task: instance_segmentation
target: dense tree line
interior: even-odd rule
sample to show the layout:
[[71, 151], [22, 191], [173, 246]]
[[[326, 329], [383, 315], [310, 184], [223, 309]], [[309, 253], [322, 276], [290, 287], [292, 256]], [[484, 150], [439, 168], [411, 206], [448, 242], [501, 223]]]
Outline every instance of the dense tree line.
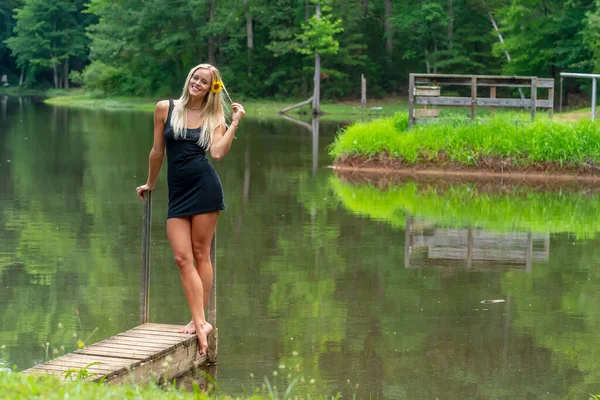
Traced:
[[[140, 95], [163, 95], [177, 93], [189, 68], [197, 63], [209, 62], [221, 68], [231, 91], [251, 97], [307, 97], [312, 93], [316, 53], [321, 55], [322, 96], [326, 98], [357, 97], [360, 92], [360, 73], [368, 78], [369, 96], [403, 93], [409, 72], [512, 74], [558, 77], [560, 71], [591, 72], [600, 67], [600, 0], [421, 0], [413, 2], [402, 0], [204, 0], [3, 0], [0, 4], [0, 74], [8, 74], [11, 84], [23, 83], [29, 86], [69, 87], [69, 81], [111, 94]], [[315, 20], [316, 7], [323, 7], [319, 20]]]

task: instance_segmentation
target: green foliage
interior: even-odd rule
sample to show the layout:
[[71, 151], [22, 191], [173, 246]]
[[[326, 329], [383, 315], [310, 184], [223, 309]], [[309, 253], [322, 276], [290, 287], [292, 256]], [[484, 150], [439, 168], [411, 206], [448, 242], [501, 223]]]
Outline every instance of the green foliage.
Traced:
[[333, 20], [333, 15], [329, 14], [332, 8], [323, 6], [322, 13], [318, 18], [315, 14], [309, 19], [307, 24], [302, 24], [303, 33], [296, 37], [300, 41], [301, 45], [296, 49], [299, 53], [312, 56], [316, 53], [323, 55], [332, 55], [337, 53], [339, 48], [339, 42], [333, 38], [338, 33], [343, 32], [342, 23], [341, 19]]
[[385, 119], [369, 122], [360, 122], [346, 128], [339, 134], [331, 147], [330, 154], [337, 160], [350, 156], [371, 157], [385, 154], [411, 165], [424, 162], [432, 162], [441, 165], [450, 161], [471, 166], [485, 166], [488, 161], [504, 161], [507, 166], [518, 167], [555, 163], [563, 167], [573, 167], [586, 168], [600, 163], [600, 124], [585, 120], [572, 123], [556, 121], [540, 118], [533, 122], [528, 122], [524, 118], [509, 114], [505, 114], [486, 120], [471, 121], [457, 118], [424, 125], [419, 125], [408, 131], [397, 130], [393, 119]]
[[[213, 61], [220, 67], [232, 93], [253, 97], [306, 97], [310, 91], [312, 67], [310, 57], [316, 52], [323, 54], [323, 98], [356, 97], [360, 95], [359, 77], [362, 72], [367, 78], [369, 99], [404, 92], [409, 72], [537, 75], [557, 77], [561, 70], [589, 72], [590, 67], [599, 65], [598, 39], [600, 30], [598, 4], [596, 0], [550, 1], [479, 1], [467, 2], [436, 0], [411, 3], [391, 0], [391, 9], [386, 9], [386, 2], [370, 2], [362, 0], [322, 0], [323, 12], [321, 19], [316, 17], [314, 1], [292, 2], [285, 0], [221, 1], [199, 0], [168, 2], [156, 0], [102, 0], [78, 1], [8, 0], [0, 4], [0, 69], [8, 72], [10, 81], [15, 82], [24, 67], [30, 83], [48, 84], [51, 76], [65, 79], [61, 71], [69, 61], [69, 67], [80, 71], [90, 62], [100, 62], [121, 71], [122, 79], [117, 94], [144, 96], [174, 96], [181, 88], [182, 81], [190, 67], [200, 62]], [[506, 42], [500, 43], [488, 16], [494, 15]], [[566, 87], [580, 91], [581, 83], [566, 81]], [[247, 29], [252, 31], [253, 47], [248, 47]], [[504, 50], [510, 51], [512, 62], [506, 60]]]
[[123, 91], [123, 85], [127, 79], [127, 73], [121, 69], [110, 66], [99, 61], [95, 61], [87, 66], [83, 72], [82, 77], [85, 88], [93, 91], [98, 89], [106, 94], [116, 94]]
[[[36, 71], [53, 70], [55, 88], [59, 86], [58, 81], [61, 77], [57, 67], [72, 58], [78, 58], [87, 57], [87, 51], [88, 41], [84, 31], [84, 16], [81, 12], [83, 0], [73, 1], [66, 0], [50, 2], [42, 0], [24, 0], [22, 7], [15, 10], [15, 22], [14, 35], [5, 41], [16, 59], [18, 65], [22, 67], [28, 66]], [[67, 79], [68, 75], [61, 78]]]

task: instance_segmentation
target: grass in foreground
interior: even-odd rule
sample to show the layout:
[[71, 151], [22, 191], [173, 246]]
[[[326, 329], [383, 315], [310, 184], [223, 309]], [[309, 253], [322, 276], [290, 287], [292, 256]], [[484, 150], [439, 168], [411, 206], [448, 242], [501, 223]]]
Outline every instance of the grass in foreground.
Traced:
[[423, 164], [441, 167], [454, 165], [476, 167], [489, 169], [538, 167], [544, 169], [549, 167], [582, 169], [587, 170], [600, 165], [600, 124], [585, 120], [573, 122], [554, 121], [546, 118], [540, 118], [533, 122], [526, 121], [525, 117], [512, 114], [499, 115], [491, 119], [471, 121], [463, 116], [418, 126], [408, 131], [408, 117], [403, 113], [392, 117], [369, 122], [358, 122], [344, 129], [330, 147], [330, 153], [337, 163], [353, 157], [367, 159], [384, 158], [409, 166]]
[[[51, 376], [32, 375], [28, 376], [18, 373], [6, 373], [0, 372], [0, 398], [14, 400], [37, 399], [64, 399], [77, 400], [100, 399], [151, 399], [155, 400], [188, 399], [233, 399], [233, 397], [216, 392], [209, 394], [202, 391], [198, 385], [193, 384], [193, 392], [178, 388], [173, 385], [160, 386], [155, 384], [143, 385], [126, 384], [122, 385], [116, 385], [87, 382], [83, 380], [70, 381]], [[265, 378], [265, 382], [262, 386], [262, 390], [234, 399], [248, 399], [252, 400], [273, 399], [290, 400], [294, 399], [337, 400], [339, 396], [326, 396], [310, 395], [307, 391], [305, 395], [297, 394], [292, 382], [285, 391], [280, 393], [274, 385]]]

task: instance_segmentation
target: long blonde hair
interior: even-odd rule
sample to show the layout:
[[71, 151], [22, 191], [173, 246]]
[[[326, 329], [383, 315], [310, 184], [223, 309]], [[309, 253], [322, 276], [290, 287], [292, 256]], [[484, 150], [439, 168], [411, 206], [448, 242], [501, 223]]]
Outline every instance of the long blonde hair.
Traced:
[[[231, 112], [231, 99], [223, 84], [222, 90], [214, 93], [210, 90], [205, 97], [200, 111], [201, 115], [200, 124], [200, 133], [198, 145], [208, 150], [211, 144], [214, 130], [221, 125], [227, 125], [226, 118], [230, 120]], [[201, 68], [210, 70], [212, 79], [211, 84], [211, 90], [214, 82], [222, 82], [221, 76], [217, 68], [209, 64], [199, 64], [191, 69], [188, 75], [183, 88], [181, 96], [175, 103], [171, 118], [171, 124], [173, 128], [175, 138], [186, 137], [187, 121], [187, 106], [190, 100], [189, 91], [190, 82], [196, 70]]]

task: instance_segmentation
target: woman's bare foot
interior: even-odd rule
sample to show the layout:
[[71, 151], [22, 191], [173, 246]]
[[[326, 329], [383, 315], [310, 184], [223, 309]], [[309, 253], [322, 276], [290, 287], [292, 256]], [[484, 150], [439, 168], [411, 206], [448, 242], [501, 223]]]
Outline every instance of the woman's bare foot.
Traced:
[[206, 356], [208, 347], [207, 340], [208, 335], [213, 329], [212, 325], [206, 322], [198, 327], [197, 331], [197, 335], [199, 346], [199, 350], [200, 356]]
[[196, 327], [194, 322], [193, 320], [189, 322], [185, 327], [178, 331], [180, 333], [188, 334], [192, 334], [196, 333]]

